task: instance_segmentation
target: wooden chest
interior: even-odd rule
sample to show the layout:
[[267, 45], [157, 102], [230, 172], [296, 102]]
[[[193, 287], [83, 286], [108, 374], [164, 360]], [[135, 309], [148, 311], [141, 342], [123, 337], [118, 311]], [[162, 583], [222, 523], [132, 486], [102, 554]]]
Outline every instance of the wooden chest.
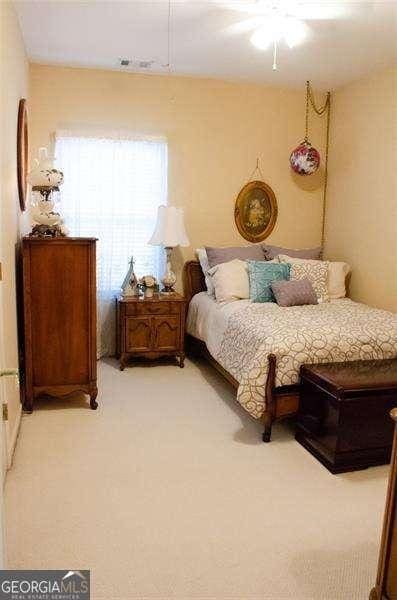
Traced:
[[25, 237], [22, 243], [23, 273], [23, 297], [24, 329], [23, 344], [25, 384], [24, 389], [24, 409], [30, 413], [33, 409], [34, 399], [40, 395], [65, 396], [73, 392], [81, 391], [89, 395], [91, 408], [97, 408], [96, 343], [96, 240], [92, 238], [35, 238]]
[[397, 406], [397, 358], [388, 360], [364, 361], [310, 365], [303, 365], [301, 369], [301, 394], [297, 425], [296, 440], [301, 444], [333, 473], [337, 473], [355, 470], [390, 462], [393, 437], [393, 425], [389, 416], [390, 410]]

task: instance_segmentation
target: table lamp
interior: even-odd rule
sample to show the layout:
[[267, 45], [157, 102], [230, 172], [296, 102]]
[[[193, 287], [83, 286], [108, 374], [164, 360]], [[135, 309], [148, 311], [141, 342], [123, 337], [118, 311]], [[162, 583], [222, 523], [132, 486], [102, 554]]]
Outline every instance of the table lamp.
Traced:
[[173, 293], [176, 280], [176, 276], [172, 270], [171, 265], [171, 253], [173, 248], [177, 246], [189, 247], [189, 241], [185, 230], [183, 209], [170, 206], [159, 205], [158, 209], [157, 220], [155, 229], [148, 243], [151, 245], [161, 245], [165, 248], [167, 261], [166, 272], [162, 280], [164, 288], [162, 293]]

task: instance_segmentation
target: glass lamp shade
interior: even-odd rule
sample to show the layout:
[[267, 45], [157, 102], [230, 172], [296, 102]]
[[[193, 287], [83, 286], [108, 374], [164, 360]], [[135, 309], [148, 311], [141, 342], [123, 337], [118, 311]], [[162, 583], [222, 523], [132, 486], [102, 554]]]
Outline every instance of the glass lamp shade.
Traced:
[[39, 159], [35, 159], [35, 166], [28, 174], [28, 182], [34, 187], [54, 188], [60, 186], [63, 182], [64, 177], [62, 172], [53, 166], [54, 157], [48, 156], [47, 149], [43, 147], [39, 149]]
[[189, 240], [186, 233], [184, 221], [183, 209], [170, 206], [161, 205], [158, 208], [157, 220], [155, 229], [148, 243], [151, 245], [162, 245], [167, 248], [170, 248], [178, 246], [189, 246]]
[[308, 140], [304, 140], [292, 152], [290, 156], [290, 164], [292, 169], [299, 175], [311, 175], [319, 168], [320, 162], [320, 154], [311, 144]]

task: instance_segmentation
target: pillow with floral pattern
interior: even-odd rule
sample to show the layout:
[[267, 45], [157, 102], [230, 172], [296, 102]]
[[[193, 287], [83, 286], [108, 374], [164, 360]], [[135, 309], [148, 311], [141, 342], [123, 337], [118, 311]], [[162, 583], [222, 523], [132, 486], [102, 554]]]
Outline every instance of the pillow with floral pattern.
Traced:
[[329, 301], [328, 284], [328, 271], [329, 265], [328, 261], [307, 260], [301, 259], [297, 259], [284, 255], [279, 255], [279, 261], [282, 263], [286, 263], [290, 264], [290, 280], [296, 280], [307, 279], [311, 282], [317, 297], [319, 303]]

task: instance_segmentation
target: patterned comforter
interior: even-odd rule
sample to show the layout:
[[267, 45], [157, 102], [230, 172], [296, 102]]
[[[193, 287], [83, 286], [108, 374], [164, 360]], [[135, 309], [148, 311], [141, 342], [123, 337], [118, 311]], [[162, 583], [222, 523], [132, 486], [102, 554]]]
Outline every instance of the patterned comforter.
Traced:
[[282, 308], [272, 303], [260, 304], [246, 303], [228, 316], [220, 342], [211, 348], [211, 344], [206, 343], [214, 357], [239, 383], [237, 398], [241, 404], [252, 416], [259, 418], [265, 411], [265, 385], [268, 368], [267, 357], [271, 353], [277, 356], [276, 385], [280, 386], [298, 383], [300, 366], [304, 363], [313, 363], [392, 358], [397, 356], [397, 314], [372, 308], [346, 299], [312, 306]]

